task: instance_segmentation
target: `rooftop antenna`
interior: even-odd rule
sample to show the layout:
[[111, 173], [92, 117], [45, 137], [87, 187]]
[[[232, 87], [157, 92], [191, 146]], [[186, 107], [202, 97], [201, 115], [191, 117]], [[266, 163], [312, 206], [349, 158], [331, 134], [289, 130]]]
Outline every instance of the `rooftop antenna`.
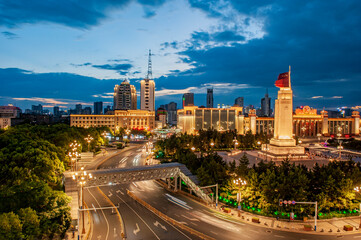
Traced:
[[152, 68], [151, 55], [151, 51], [149, 48], [148, 63], [148, 70], [146, 79], [152, 79]]

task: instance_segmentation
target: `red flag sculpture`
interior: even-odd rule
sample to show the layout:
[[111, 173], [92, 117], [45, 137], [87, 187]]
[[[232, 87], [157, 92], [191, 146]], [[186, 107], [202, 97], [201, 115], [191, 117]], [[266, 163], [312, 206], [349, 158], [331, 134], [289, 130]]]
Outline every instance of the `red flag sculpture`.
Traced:
[[284, 73], [279, 74], [278, 78], [275, 83], [275, 86], [281, 88], [291, 87], [289, 85], [289, 72], [286, 72]]

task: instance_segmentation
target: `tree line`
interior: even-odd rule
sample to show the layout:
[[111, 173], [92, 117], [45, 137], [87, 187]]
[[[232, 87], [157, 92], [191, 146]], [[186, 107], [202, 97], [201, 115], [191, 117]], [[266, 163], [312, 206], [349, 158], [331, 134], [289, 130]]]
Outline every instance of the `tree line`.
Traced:
[[[0, 132], [0, 239], [51, 239], [62, 238], [71, 224], [70, 209], [68, 205], [70, 198], [63, 192], [62, 177], [62, 173], [69, 168], [69, 160], [67, 153], [70, 149], [69, 144], [76, 140], [81, 144], [83, 151], [91, 150], [95, 151], [99, 145], [103, 144], [104, 140], [100, 135], [105, 131], [109, 131], [109, 128], [90, 128], [86, 129], [82, 128], [70, 127], [64, 124], [50, 125], [52, 126], [42, 125], [33, 126], [31, 125], [19, 125]], [[94, 138], [88, 149], [88, 145], [84, 138], [90, 135]]]

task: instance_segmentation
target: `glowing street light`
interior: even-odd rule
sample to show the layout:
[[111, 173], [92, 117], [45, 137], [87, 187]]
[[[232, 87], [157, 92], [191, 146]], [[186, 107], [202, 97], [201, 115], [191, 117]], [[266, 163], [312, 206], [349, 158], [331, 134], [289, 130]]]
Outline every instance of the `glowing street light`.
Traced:
[[82, 145], [78, 143], [77, 143], [76, 139], [74, 142], [69, 145], [70, 149], [69, 153], [68, 154], [69, 157], [71, 161], [71, 167], [72, 171], [76, 171], [77, 169], [76, 170], [76, 165], [77, 159], [80, 155], [78, 151], [78, 148]]
[[[84, 186], [86, 183], [86, 181], [93, 178], [92, 174], [88, 173], [84, 170], [84, 167], [81, 167], [81, 171], [77, 172], [75, 172], [72, 176], [73, 180], [77, 181], [80, 187], [80, 197], [78, 196], [79, 201], [80, 199], [80, 203], [79, 205], [80, 207], [79, 212], [81, 209], [82, 213], [82, 234], [85, 234], [85, 227], [84, 208], [83, 204], [84, 202], [84, 197], [83, 190]], [[78, 234], [80, 237], [79, 230], [80, 232], [79, 224], [78, 226]], [[78, 219], [80, 215], [81, 214], [78, 214]], [[79, 218], [78, 220], [78, 225], [79, 223]]]
[[233, 141], [234, 143], [234, 149], [235, 151], [239, 143], [238, 142], [236, 138], [236, 136]]
[[194, 151], [195, 151], [195, 147], [191, 147], [191, 150]]
[[242, 178], [237, 178], [239, 179], [235, 179], [234, 178], [233, 183], [236, 185], [240, 187], [238, 192], [237, 195], [237, 201], [239, 207], [240, 205], [240, 203], [242, 199], [241, 198], [241, 187], [247, 184], [247, 182], [246, 181], [241, 179]]
[[84, 138], [84, 140], [86, 140], [88, 144], [88, 151], [90, 151], [90, 142], [93, 140], [93, 136], [92, 138], [89, 134], [88, 137]]
[[[361, 187], [357, 186], [353, 189], [358, 193], [360, 193], [361, 191]], [[361, 202], [360, 204], [360, 211], [359, 209], [360, 217], [360, 221], [359, 228], [361, 228]]]

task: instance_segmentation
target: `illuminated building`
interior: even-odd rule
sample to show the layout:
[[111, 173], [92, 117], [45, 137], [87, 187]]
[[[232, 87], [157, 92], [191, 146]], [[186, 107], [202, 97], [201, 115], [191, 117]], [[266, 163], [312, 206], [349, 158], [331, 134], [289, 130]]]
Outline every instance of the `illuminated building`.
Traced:
[[183, 94], [182, 101], [183, 109], [186, 106], [194, 106], [194, 93], [185, 93], [186, 94]]
[[125, 80], [119, 85], [115, 85], [114, 92], [114, 110], [136, 110], [137, 108], [137, 99], [136, 90], [135, 86], [130, 84], [129, 81]]
[[92, 127], [98, 127], [105, 126], [110, 128], [111, 130], [116, 131], [121, 128], [126, 129], [142, 129], [149, 130], [154, 129], [154, 125], [155, 119], [154, 111], [138, 110], [115, 110], [113, 115], [73, 115], [75, 114], [70, 115], [70, 126], [81, 127], [85, 128]]

